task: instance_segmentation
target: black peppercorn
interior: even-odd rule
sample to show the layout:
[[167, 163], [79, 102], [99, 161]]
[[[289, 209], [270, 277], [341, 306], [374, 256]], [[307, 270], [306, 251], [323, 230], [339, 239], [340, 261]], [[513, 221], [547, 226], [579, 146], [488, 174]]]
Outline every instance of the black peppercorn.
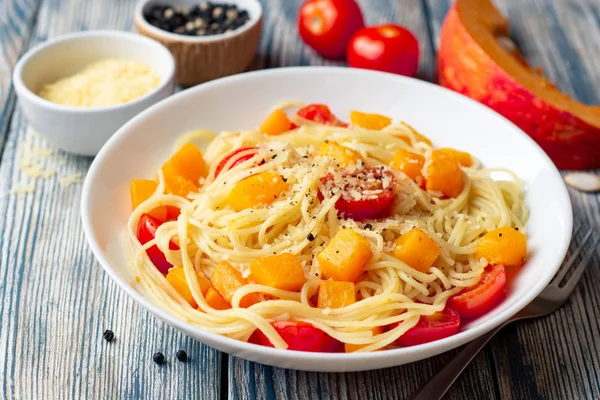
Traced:
[[372, 229], [372, 224], [368, 223], [364, 226], [365, 229], [370, 230]]
[[156, 364], [160, 365], [163, 364], [165, 358], [162, 352], [155, 352], [153, 356], [153, 360]]
[[307, 236], [307, 240], [312, 241], [315, 239], [314, 235], [311, 233], [310, 232]]
[[109, 342], [113, 340], [114, 339], [114, 335], [113, 331], [109, 330], [105, 330], [103, 334], [103, 338], [107, 341]]
[[176, 354], [176, 358], [180, 361], [183, 362], [187, 361], [187, 353], [183, 350], [178, 350]]

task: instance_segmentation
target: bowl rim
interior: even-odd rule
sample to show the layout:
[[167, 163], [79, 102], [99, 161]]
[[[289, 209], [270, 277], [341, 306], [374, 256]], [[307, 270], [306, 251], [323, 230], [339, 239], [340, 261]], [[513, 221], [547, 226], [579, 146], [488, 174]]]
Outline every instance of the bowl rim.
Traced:
[[[115, 30], [89, 30], [61, 35], [37, 45], [25, 53], [18, 61], [13, 72], [13, 81], [17, 94], [36, 104], [36, 106], [46, 108], [58, 112], [87, 113], [102, 113], [136, 106], [164, 90], [174, 79], [176, 66], [175, 59], [169, 50], [159, 42], [146, 36], [135, 33]], [[148, 45], [155, 47], [157, 57], [163, 57], [167, 63], [167, 73], [156, 87], [143, 95], [128, 102], [104, 107], [80, 107], [55, 103], [41, 97], [28, 88], [22, 77], [23, 71], [33, 58], [41, 52], [52, 48], [65, 42], [86, 40], [92, 38], [117, 38], [131, 42], [143, 42]]]
[[[148, 4], [152, 2], [156, 2], [156, 0], [140, 0], [136, 5], [134, 13], [134, 21], [142, 26], [154, 35], [159, 38], [173, 42], [198, 43], [213, 43], [228, 40], [244, 34], [255, 26], [261, 21], [263, 13], [263, 8], [261, 3], [257, 0], [247, 0], [255, 4], [257, 11], [255, 15], [250, 15], [250, 20], [245, 24], [229, 33], [223, 33], [206, 36], [191, 36], [172, 33], [158, 28], [150, 24], [143, 15], [143, 8]], [[229, 4], [239, 5], [239, 0], [227, 0]]]
[[[567, 189], [557, 168], [535, 141], [510, 121], [490, 108], [458, 93], [430, 82], [382, 72], [341, 67], [321, 66], [307, 66], [305, 67], [291, 67], [252, 71], [218, 79], [181, 92], [150, 107], [126, 123], [107, 141], [94, 160], [85, 179], [82, 190], [81, 211], [82, 225], [88, 242], [95, 256], [108, 275], [134, 300], [157, 318], [189, 336], [192, 331], [196, 337], [201, 337], [203, 343], [211, 342], [210, 347], [235, 349], [244, 359], [247, 354], [257, 352], [269, 357], [272, 365], [276, 365], [276, 360], [282, 360], [299, 358], [307, 362], [315, 362], [313, 371], [335, 371], [330, 368], [320, 366], [319, 362], [363, 361], [366, 365], [369, 361], [379, 364], [381, 368], [428, 358], [460, 346], [499, 326], [526, 306], [544, 289], [551, 280], [566, 256], [572, 238], [573, 218], [572, 206]], [[167, 108], [180, 98], [193, 97], [196, 93], [227, 82], [231, 83], [261, 75], [284, 75], [308, 71], [316, 73], [325, 72], [361, 75], [368, 79], [369, 74], [386, 75], [388, 79], [415, 81], [422, 85], [429, 85], [446, 92], [454, 101], [461, 102], [489, 115], [520, 133], [525, 141], [529, 141], [538, 154], [546, 163], [548, 170], [559, 183], [557, 195], [565, 205], [565, 229], [562, 233], [564, 238], [560, 245], [554, 265], [550, 266], [553, 272], [536, 281], [527, 296], [523, 296], [494, 318], [454, 335], [428, 343], [407, 347], [367, 353], [315, 353], [271, 348], [237, 340], [206, 331], [202, 327], [190, 324], [165, 311], [126, 282], [113, 268], [95, 239], [93, 233], [90, 204], [93, 183], [106, 158], [134, 126], [158, 109]], [[375, 368], [361, 368], [359, 363], [357, 367], [346, 368], [349, 372]], [[406, 360], [395, 364], [394, 360]]]

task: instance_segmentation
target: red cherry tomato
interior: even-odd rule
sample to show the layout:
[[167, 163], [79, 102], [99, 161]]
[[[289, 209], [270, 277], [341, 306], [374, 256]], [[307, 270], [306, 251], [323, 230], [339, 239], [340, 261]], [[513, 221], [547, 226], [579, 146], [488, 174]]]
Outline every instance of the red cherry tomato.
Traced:
[[215, 171], [215, 177], [217, 177], [229, 161], [239, 155], [239, 153], [248, 151], [247, 153], [237, 158], [229, 168], [230, 169], [234, 167], [255, 156], [259, 149], [255, 147], [241, 147], [231, 152], [224, 157], [220, 162], [217, 167]]
[[[343, 351], [343, 343], [333, 338], [321, 330], [308, 323], [293, 321], [276, 321], [271, 324], [288, 345], [288, 350], [304, 351], [311, 352], [339, 352]], [[252, 343], [270, 347], [274, 347], [268, 338], [258, 329], [253, 332], [248, 341]]]
[[[430, 342], [450, 336], [456, 333], [460, 324], [460, 317], [458, 313], [447, 305], [443, 311], [427, 316], [421, 316], [417, 324], [406, 332], [394, 342], [397, 345], [406, 347]], [[399, 322], [389, 326], [386, 330], [390, 330], [399, 325]]]
[[500, 265], [496, 265], [484, 272], [479, 282], [474, 286], [466, 289], [449, 299], [448, 304], [460, 313], [461, 317], [466, 318], [476, 317], [489, 309], [493, 305], [503, 292], [506, 285], [507, 276], [504, 266]]
[[331, 111], [327, 105], [321, 104], [310, 104], [298, 110], [297, 115], [307, 120], [313, 121], [320, 124], [336, 126], [347, 126], [347, 124], [340, 121], [337, 118]]
[[[362, 169], [354, 172], [347, 172], [342, 175], [341, 183], [335, 181], [333, 175], [328, 175], [321, 179], [327, 192], [340, 185], [344, 185], [344, 191], [342, 195], [335, 205], [338, 212], [343, 213], [347, 218], [360, 219], [374, 218], [387, 216], [394, 197], [396, 192], [396, 186], [397, 182], [395, 176], [386, 168], [381, 166], [377, 167], [366, 166]], [[361, 196], [358, 199], [357, 194]]]
[[[163, 222], [158, 220], [147, 214], [144, 214], [140, 219], [137, 230], [137, 237], [142, 245], [155, 238], [156, 231]], [[166, 259], [165, 256], [156, 245], [155, 245], [147, 249], [148, 256], [152, 262], [161, 273], [166, 274], [172, 266]], [[170, 241], [169, 248], [172, 250], [176, 250], [180, 248], [174, 243]]]
[[364, 27], [364, 20], [358, 4], [353, 0], [306, 0], [300, 9], [298, 19], [298, 31], [304, 42], [325, 58], [336, 60], [344, 57], [349, 40], [355, 32]]
[[418, 67], [419, 51], [418, 41], [412, 33], [403, 27], [396, 25], [382, 25], [372, 27], [364, 28], [354, 34], [348, 45], [347, 54], [348, 63], [351, 67], [375, 70], [393, 73], [408, 76], [415, 76]]

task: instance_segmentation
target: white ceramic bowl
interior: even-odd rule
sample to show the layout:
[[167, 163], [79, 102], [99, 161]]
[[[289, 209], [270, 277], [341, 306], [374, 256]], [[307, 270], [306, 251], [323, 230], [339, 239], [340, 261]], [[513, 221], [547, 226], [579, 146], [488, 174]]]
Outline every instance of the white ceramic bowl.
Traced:
[[[106, 141], [128, 120], [155, 103], [174, 93], [174, 82], [175, 62], [170, 52], [158, 42], [137, 34], [115, 31], [88, 31], [65, 35], [44, 43], [27, 52], [18, 62], [13, 73], [13, 81], [20, 104], [27, 119], [34, 129], [58, 147], [72, 153], [89, 156], [95, 155]], [[85, 108], [55, 104], [36, 95], [44, 85], [77, 73], [89, 64], [108, 58], [123, 58], [143, 62], [151, 66], [161, 79], [160, 84], [153, 90], [141, 97], [127, 103], [105, 107]]]
[[[376, 369], [402, 364], [426, 358], [459, 346], [494, 328], [524, 307], [546, 286], [559, 266], [568, 248], [572, 227], [572, 210], [567, 190], [556, 168], [534, 141], [499, 114], [465, 97], [435, 85], [414, 79], [371, 71], [342, 68], [309, 67], [278, 69], [248, 73], [218, 80], [185, 91], [149, 109], [125, 125], [112, 137], [93, 162], [83, 187], [82, 208], [83, 226], [92, 250], [111, 278], [136, 301], [163, 321], [208, 345], [242, 358], [280, 367], [319, 371], [346, 371]], [[437, 341], [412, 347], [368, 353], [342, 354], [308, 353], [267, 348], [238, 341], [210, 333], [169, 315], [142, 295], [125, 265], [126, 256], [119, 239], [124, 231], [130, 208], [128, 189], [131, 179], [150, 176], [169, 157], [176, 138], [193, 129], [230, 130], [255, 128], [272, 108], [283, 101], [292, 99], [329, 104], [337, 115], [347, 117], [351, 109], [381, 113], [410, 123], [440, 146], [452, 146], [472, 153], [490, 167], [508, 166], [526, 182], [526, 201], [531, 213], [527, 225], [529, 236], [529, 260], [519, 273], [502, 302], [490, 312], [463, 326], [456, 335]]]

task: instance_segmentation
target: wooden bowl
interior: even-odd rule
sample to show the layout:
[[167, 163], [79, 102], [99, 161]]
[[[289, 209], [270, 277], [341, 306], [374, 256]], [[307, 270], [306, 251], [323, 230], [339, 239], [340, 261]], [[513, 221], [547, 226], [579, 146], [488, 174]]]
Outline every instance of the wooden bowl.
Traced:
[[158, 3], [164, 4], [165, 2], [173, 6], [189, 7], [199, 4], [202, 0], [174, 0], [170, 1], [150, 0], [141, 0], [136, 7], [134, 19], [138, 32], [163, 44], [171, 51], [176, 63], [176, 82], [183, 86], [191, 86], [218, 78], [243, 72], [251, 63], [255, 55], [259, 43], [262, 24], [262, 7], [257, 0], [228, 0], [227, 4], [236, 4], [240, 9], [248, 11], [250, 19], [247, 23], [232, 32], [207, 36], [189, 36], [172, 33], [158, 28], [148, 23], [144, 17], [144, 11]]

